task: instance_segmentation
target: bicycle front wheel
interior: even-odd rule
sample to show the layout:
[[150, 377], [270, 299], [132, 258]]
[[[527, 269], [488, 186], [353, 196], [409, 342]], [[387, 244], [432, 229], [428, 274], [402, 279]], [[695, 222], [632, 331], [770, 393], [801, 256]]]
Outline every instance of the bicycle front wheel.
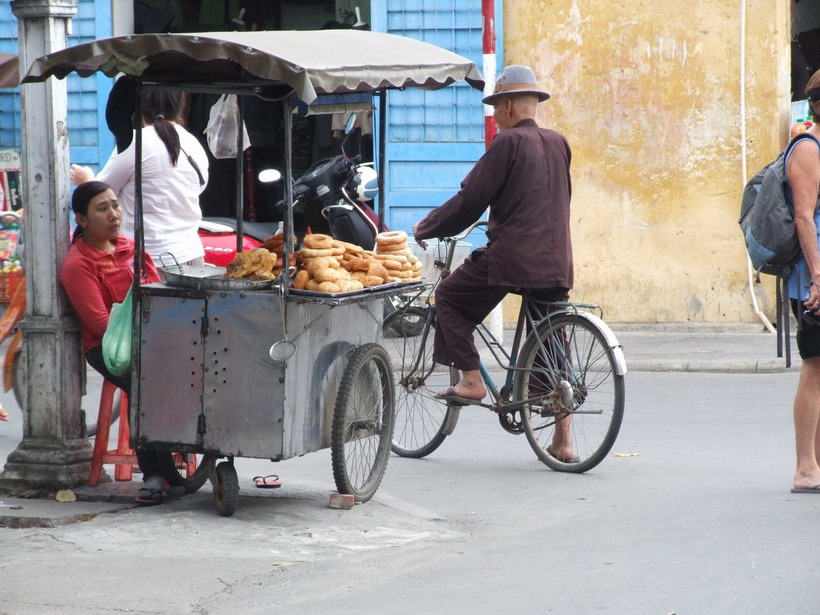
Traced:
[[421, 458], [427, 456], [438, 448], [446, 437], [445, 429], [456, 420], [458, 409], [452, 409], [435, 397], [438, 391], [444, 390], [451, 384], [451, 375], [449, 367], [434, 363], [432, 358], [433, 350], [434, 323], [427, 324], [429, 307], [411, 306], [394, 312], [384, 320], [383, 329], [384, 338], [383, 343], [389, 355], [395, 380], [396, 402], [396, 423], [391, 447], [394, 453], [404, 457]]
[[522, 348], [518, 365], [522, 370], [517, 373], [513, 385], [514, 400], [530, 400], [521, 410], [523, 427], [528, 440], [539, 459], [553, 470], [579, 473], [587, 471], [598, 465], [610, 451], [617, 437], [623, 417], [625, 388], [623, 376], [617, 373], [613, 352], [601, 331], [585, 318], [570, 313], [555, 316], [542, 323], [535, 332], [529, 335]]

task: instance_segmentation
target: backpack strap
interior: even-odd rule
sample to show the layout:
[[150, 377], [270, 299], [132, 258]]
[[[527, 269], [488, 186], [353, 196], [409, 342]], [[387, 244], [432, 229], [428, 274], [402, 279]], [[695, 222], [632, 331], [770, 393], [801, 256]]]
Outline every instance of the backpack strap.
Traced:
[[779, 272], [776, 277], [776, 303], [777, 357], [784, 357], [784, 345], [785, 349], [786, 368], [791, 367], [790, 341], [790, 302], [788, 294], [788, 283], [790, 268], [786, 267]]

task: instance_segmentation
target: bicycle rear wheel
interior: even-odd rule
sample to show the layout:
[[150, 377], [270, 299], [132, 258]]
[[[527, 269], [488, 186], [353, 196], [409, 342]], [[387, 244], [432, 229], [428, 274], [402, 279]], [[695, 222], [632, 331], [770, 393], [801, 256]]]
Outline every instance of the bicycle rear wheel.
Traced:
[[[513, 384], [513, 399], [518, 400], [530, 399], [530, 403], [522, 407], [522, 424], [528, 440], [539, 459], [553, 470], [578, 473], [587, 471], [598, 465], [610, 451], [617, 437], [623, 417], [625, 388], [623, 376], [617, 373], [614, 355], [602, 332], [585, 318], [569, 313], [555, 316], [542, 323], [535, 334], [530, 334], [522, 347], [518, 364], [524, 371], [518, 371]], [[557, 450], [562, 444], [567, 445], [566, 437], [572, 444], [572, 456]]]
[[[444, 390], [451, 384], [451, 373], [449, 367], [434, 363], [432, 359], [434, 330], [434, 321], [427, 325], [429, 307], [413, 306], [394, 312], [384, 320], [383, 329], [384, 336], [383, 344], [389, 355], [395, 380], [395, 394], [396, 422], [391, 447], [394, 453], [405, 457], [422, 458], [436, 450], [452, 430], [458, 415], [458, 409], [449, 407], [435, 397], [437, 392]], [[405, 312], [413, 312], [413, 317], [409, 318]], [[420, 328], [416, 325], [419, 321], [424, 325]]]

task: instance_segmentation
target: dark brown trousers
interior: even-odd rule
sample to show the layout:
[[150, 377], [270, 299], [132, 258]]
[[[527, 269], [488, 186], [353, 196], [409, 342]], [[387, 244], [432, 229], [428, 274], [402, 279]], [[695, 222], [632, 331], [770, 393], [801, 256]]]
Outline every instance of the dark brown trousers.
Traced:
[[[488, 285], [488, 259], [484, 250], [478, 250], [448, 277], [439, 284], [435, 294], [437, 317], [434, 345], [434, 360], [440, 364], [452, 366], [460, 370], [478, 370], [480, 362], [480, 357], [473, 338], [475, 329], [503, 299], [507, 294], [521, 290], [514, 287]], [[568, 289], [564, 288], [537, 289], [539, 302], [564, 301], [568, 299]]]

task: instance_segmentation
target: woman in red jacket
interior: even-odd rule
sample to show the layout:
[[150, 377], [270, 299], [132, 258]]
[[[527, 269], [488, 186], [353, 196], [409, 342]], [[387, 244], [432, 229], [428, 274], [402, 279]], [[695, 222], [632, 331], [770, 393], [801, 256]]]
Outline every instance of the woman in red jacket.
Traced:
[[[63, 262], [60, 272], [60, 281], [66, 292], [80, 325], [83, 349], [88, 363], [106, 379], [129, 394], [131, 381], [130, 372], [120, 376], [112, 375], [106, 367], [102, 355], [102, 339], [113, 303], [122, 302], [134, 280], [134, 242], [120, 233], [122, 213], [116, 196], [107, 183], [92, 180], [76, 187], [72, 197], [72, 207], [77, 225], [69, 252]], [[144, 482], [136, 499], [140, 503], [150, 504], [159, 502], [162, 496], [163, 480], [160, 474], [156, 451], [150, 447], [141, 446], [136, 451]], [[146, 255], [142, 283], [159, 282], [158, 273], [150, 257]]]

